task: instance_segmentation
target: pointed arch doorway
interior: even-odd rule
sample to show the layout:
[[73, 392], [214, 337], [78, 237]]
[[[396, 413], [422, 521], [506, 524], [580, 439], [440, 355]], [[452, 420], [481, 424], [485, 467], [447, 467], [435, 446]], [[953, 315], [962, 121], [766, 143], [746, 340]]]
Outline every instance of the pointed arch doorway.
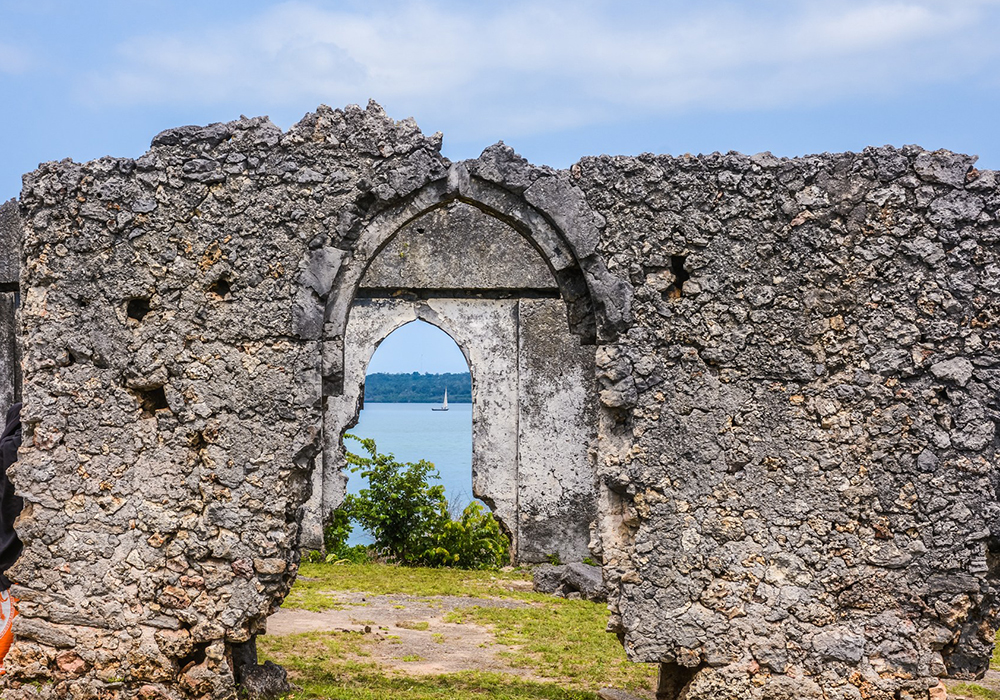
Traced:
[[593, 459], [596, 453], [597, 409], [593, 345], [583, 345], [572, 324], [581, 301], [569, 308], [564, 298], [573, 283], [558, 250], [555, 264], [543, 253], [538, 244], [508, 222], [462, 201], [449, 201], [409, 220], [390, 236], [384, 236], [364, 269], [342, 321], [335, 315], [327, 324], [331, 360], [337, 360], [336, 385], [326, 396], [326, 452], [322, 484], [314, 485], [314, 499], [320, 490], [326, 512], [341, 501], [344, 493], [343, 448], [338, 436], [355, 422], [363, 397], [364, 369], [375, 347], [395, 329], [418, 318], [442, 329], [456, 341], [469, 363], [473, 379], [473, 495], [487, 503], [510, 534], [515, 561], [540, 563], [555, 555], [564, 561], [579, 561], [589, 556], [590, 530], [596, 514]]
[[[456, 514], [473, 500], [472, 469], [472, 424], [471, 377], [467, 360], [454, 339], [434, 325], [418, 319], [395, 329], [378, 345], [367, 367], [363, 402], [357, 425], [350, 429], [351, 434], [374, 439], [380, 452], [393, 455], [401, 462], [415, 462], [422, 459], [433, 462], [440, 476], [437, 482], [444, 486], [451, 511]], [[356, 493], [365, 486], [363, 480], [353, 473], [348, 480], [348, 493]], [[355, 531], [350, 544], [368, 543], [370, 539]], [[440, 411], [445, 392], [451, 392], [447, 410]]]

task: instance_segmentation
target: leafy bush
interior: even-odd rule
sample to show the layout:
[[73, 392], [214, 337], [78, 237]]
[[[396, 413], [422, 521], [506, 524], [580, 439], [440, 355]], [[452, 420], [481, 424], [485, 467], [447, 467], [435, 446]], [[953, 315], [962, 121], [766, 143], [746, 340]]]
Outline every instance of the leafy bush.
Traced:
[[347, 496], [342, 507], [348, 515], [371, 533], [375, 541], [375, 547], [387, 556], [402, 563], [413, 564], [420, 563], [421, 557], [428, 546], [428, 535], [440, 527], [447, 505], [442, 485], [429, 486], [428, 478], [438, 476], [433, 464], [424, 460], [409, 464], [398, 463], [392, 455], [379, 454], [374, 440], [345, 435], [361, 444], [368, 456], [360, 456], [348, 451], [347, 460], [352, 472], [359, 472], [367, 481], [369, 487]]
[[351, 520], [356, 521], [371, 533], [375, 541], [374, 548], [383, 556], [403, 564], [476, 568], [496, 568], [508, 562], [509, 542], [492, 513], [485, 512], [478, 503], [469, 504], [458, 519], [450, 518], [443, 485], [430, 485], [428, 480], [439, 476], [433, 464], [424, 460], [414, 463], [399, 463], [392, 455], [380, 454], [374, 441], [348, 434], [344, 436], [360, 443], [366, 455], [347, 452], [347, 459], [352, 471], [367, 479], [368, 487], [347, 496], [343, 505], [333, 513], [325, 532], [329, 534], [327, 548], [331, 553], [345, 550]]
[[424, 563], [431, 566], [446, 566], [470, 569], [495, 568], [509, 562], [509, 540], [501, 530], [498, 522], [492, 513], [485, 512], [479, 502], [472, 502], [464, 510], [458, 520], [448, 518], [442, 522], [438, 530], [431, 533], [432, 546], [426, 550], [423, 557]]
[[353, 529], [349, 514], [342, 507], [332, 511], [324, 525], [324, 548], [327, 554], [317, 551], [309, 551], [304, 553], [302, 559], [303, 563], [328, 563], [345, 562], [355, 564], [369, 563], [371, 559], [368, 548], [364, 545], [348, 546], [347, 542]]
[[325, 558], [326, 562], [346, 561], [354, 564], [367, 563], [370, 559], [368, 548], [364, 545], [347, 546], [347, 542], [353, 529], [350, 516], [347, 510], [343, 508], [339, 508], [332, 511], [324, 527], [324, 544], [327, 554]]

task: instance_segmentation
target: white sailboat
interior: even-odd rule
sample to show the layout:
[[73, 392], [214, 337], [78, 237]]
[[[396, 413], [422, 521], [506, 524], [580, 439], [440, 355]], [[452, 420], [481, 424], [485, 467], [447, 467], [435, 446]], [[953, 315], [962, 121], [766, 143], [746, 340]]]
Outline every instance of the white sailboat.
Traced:
[[447, 388], [445, 388], [445, 391], [442, 405], [439, 407], [432, 408], [432, 411], [449, 411], [448, 404], [448, 399]]

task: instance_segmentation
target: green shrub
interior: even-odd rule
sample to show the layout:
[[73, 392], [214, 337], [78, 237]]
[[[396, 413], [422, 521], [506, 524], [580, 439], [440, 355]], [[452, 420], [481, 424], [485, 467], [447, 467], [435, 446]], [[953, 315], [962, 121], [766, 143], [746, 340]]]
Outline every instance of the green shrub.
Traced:
[[367, 481], [369, 487], [347, 496], [342, 507], [350, 517], [370, 532], [380, 553], [400, 563], [417, 564], [430, 544], [429, 534], [439, 529], [446, 516], [447, 503], [442, 485], [429, 486], [428, 477], [439, 477], [433, 464], [424, 460], [407, 464], [397, 462], [393, 455], [378, 454], [375, 440], [348, 435], [344, 437], [358, 441], [368, 456], [347, 452], [347, 460], [352, 472], [359, 472]]
[[425, 552], [424, 559], [425, 563], [432, 566], [449, 566], [470, 569], [496, 568], [509, 562], [509, 542], [492, 513], [485, 512], [479, 502], [472, 502], [465, 509], [457, 521], [449, 518], [440, 525], [439, 529], [431, 534], [433, 545]]
[[348, 546], [347, 542], [353, 530], [350, 514], [347, 509], [342, 507], [332, 511], [324, 526], [324, 546], [327, 553], [324, 559], [327, 563], [342, 561], [358, 564], [368, 562], [370, 558], [368, 547], [363, 545]]
[[424, 460], [414, 463], [399, 463], [392, 455], [380, 454], [374, 441], [345, 433], [345, 437], [360, 443], [367, 455], [358, 455], [348, 451], [347, 460], [352, 472], [359, 472], [367, 481], [368, 487], [347, 496], [342, 506], [333, 513], [325, 530], [327, 550], [332, 553], [345, 551], [352, 521], [361, 524], [374, 537], [374, 548], [380, 556], [403, 564], [476, 568], [496, 568], [508, 563], [509, 541], [492, 514], [484, 511], [478, 503], [470, 504], [457, 520], [450, 517], [443, 485], [430, 485], [428, 480], [439, 476], [433, 464]]

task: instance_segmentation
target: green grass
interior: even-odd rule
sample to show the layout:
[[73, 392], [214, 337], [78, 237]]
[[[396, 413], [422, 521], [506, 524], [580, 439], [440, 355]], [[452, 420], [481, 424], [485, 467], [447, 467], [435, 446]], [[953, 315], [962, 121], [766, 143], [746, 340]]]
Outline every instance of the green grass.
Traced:
[[283, 603], [283, 607], [289, 609], [299, 609], [317, 612], [334, 609], [344, 609], [344, 605], [337, 602], [334, 597], [319, 589], [311, 587], [305, 582], [300, 586], [297, 582]]
[[648, 689], [653, 681], [654, 671], [652, 666], [629, 663], [618, 640], [605, 631], [608, 614], [605, 606], [583, 601], [571, 601], [548, 597], [544, 602], [521, 608], [498, 608], [476, 607], [450, 613], [444, 619], [453, 622], [475, 622], [493, 629], [498, 643], [516, 649], [500, 653], [512, 666], [529, 669], [537, 676], [565, 679], [580, 688], [595, 690], [605, 686], [631, 690]]
[[396, 627], [420, 631], [427, 631], [429, 628], [429, 623], [426, 621], [408, 621], [405, 620], [396, 622]]
[[[949, 686], [949, 697], [954, 696], [961, 698], [972, 698], [976, 700], [1000, 700], [1000, 692], [986, 688], [974, 683], [961, 683]], [[996, 638], [996, 644], [991, 658], [990, 669], [994, 671], [1000, 670], [1000, 631]]]
[[556, 684], [525, 681], [502, 674], [473, 672], [417, 677], [399, 676], [385, 676], [376, 670], [366, 672], [354, 672], [349, 677], [321, 678], [311, 683], [301, 691], [288, 696], [289, 700], [485, 700], [599, 700], [595, 693], [564, 688]]
[[550, 596], [512, 589], [515, 583], [530, 580], [530, 572], [519, 569], [500, 571], [476, 571], [440, 568], [410, 567], [382, 564], [340, 564], [306, 563], [301, 565], [299, 577], [282, 607], [293, 609], [302, 609], [317, 612], [330, 609], [343, 609], [344, 604], [337, 599], [337, 592], [351, 591], [375, 594], [403, 594], [419, 596], [440, 596], [499, 597], [527, 600], [544, 600]]
[[[261, 657], [283, 665], [301, 690], [289, 700], [446, 700], [597, 700], [596, 689], [607, 686], [632, 690], [649, 689], [654, 682], [655, 668], [628, 662], [615, 636], [606, 633], [607, 606], [583, 601], [570, 601], [514, 588], [518, 582], [530, 579], [530, 573], [517, 570], [499, 572], [438, 569], [384, 565], [305, 564], [285, 606], [317, 610], [338, 607], [336, 592], [350, 591], [421, 596], [469, 596], [479, 598], [513, 598], [529, 604], [515, 608], [473, 607], [447, 614], [446, 621], [481, 624], [492, 630], [498, 643], [511, 648], [499, 654], [513, 667], [526, 669], [536, 681], [507, 674], [476, 671], [412, 677], [380, 667], [370, 659], [372, 644], [392, 644], [395, 639], [341, 632], [317, 632], [281, 637], [261, 637], [258, 641]], [[416, 622], [413, 629], [428, 629], [426, 623]], [[434, 640], [444, 642], [446, 637], [435, 632]]]
[[987, 689], [975, 684], [961, 683], [949, 687], [949, 696], [955, 695], [974, 698], [977, 700], [1000, 700], [1000, 692]]
[[306, 592], [319, 594], [336, 591], [356, 591], [377, 594], [391, 594], [395, 593], [422, 596], [439, 596], [443, 595], [480, 597], [517, 594], [509, 588], [512, 582], [532, 580], [530, 571], [515, 569], [500, 571], [478, 571], [442, 568], [410, 567], [382, 564], [336, 564], [306, 563], [301, 566], [298, 579], [292, 593]]
[[[339, 632], [333, 633], [312, 632], [280, 637], [263, 636], [257, 640], [262, 661], [267, 658], [284, 666], [301, 690], [288, 696], [288, 700], [385, 700], [398, 698], [402, 700], [484, 700], [491, 697], [500, 700], [597, 700], [598, 696], [591, 692], [565, 687], [560, 683], [533, 682], [497, 673], [468, 672], [415, 677], [387, 672], [377, 664], [364, 659], [371, 653], [367, 649], [378, 640], [369, 635]], [[415, 657], [404, 657], [403, 661], [417, 661], [421, 659]]]

